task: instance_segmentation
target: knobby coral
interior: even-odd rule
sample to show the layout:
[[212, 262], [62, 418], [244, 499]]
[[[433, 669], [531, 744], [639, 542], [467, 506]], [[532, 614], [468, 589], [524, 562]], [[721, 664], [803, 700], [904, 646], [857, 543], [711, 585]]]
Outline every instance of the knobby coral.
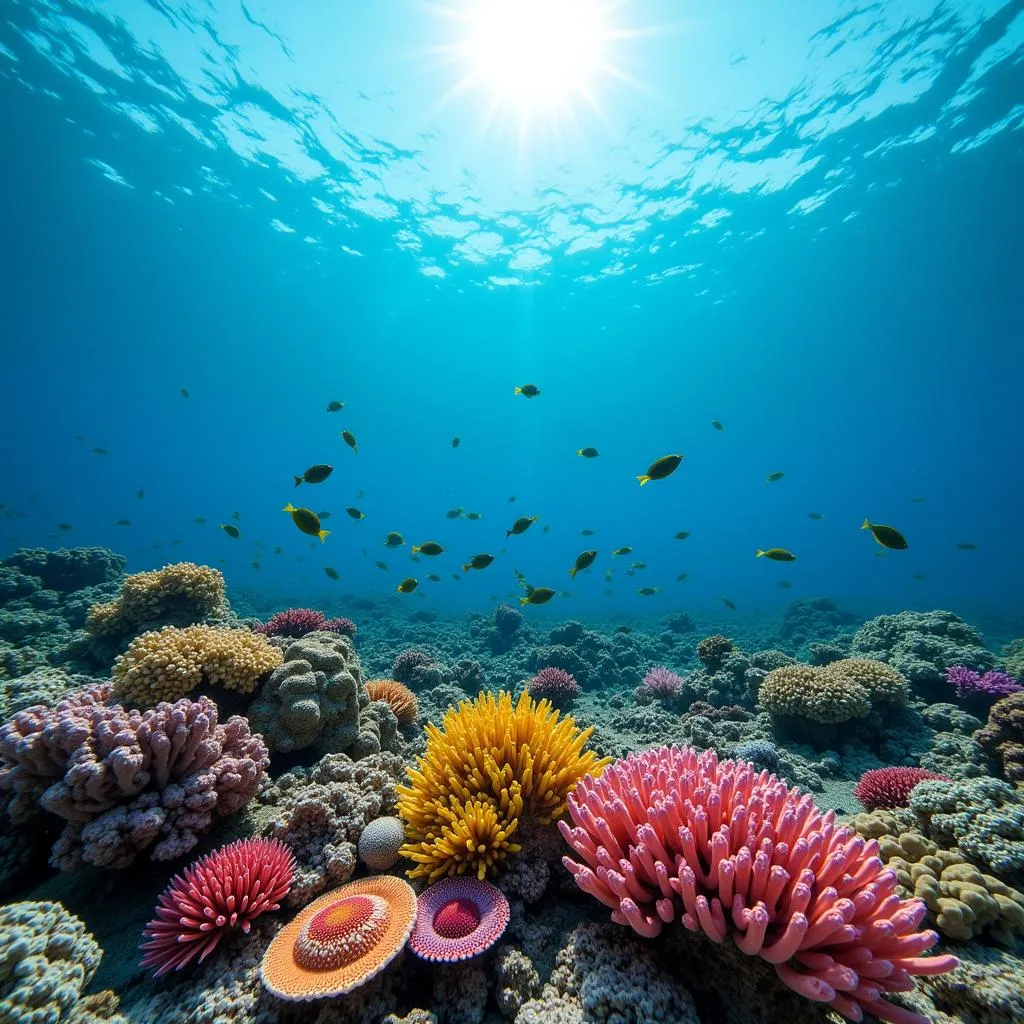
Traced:
[[547, 824], [564, 813], [568, 792], [583, 777], [604, 767], [609, 761], [583, 749], [593, 730], [578, 730], [571, 716], [561, 717], [545, 699], [537, 703], [525, 690], [514, 705], [510, 693], [484, 693], [447, 710], [440, 729], [429, 723], [426, 728], [426, 751], [408, 772], [409, 784], [398, 788], [398, 812], [407, 824], [407, 841], [401, 853], [416, 863], [409, 877], [425, 877], [432, 882], [445, 875], [474, 874], [481, 879], [496, 872], [501, 861], [520, 847], [511, 840], [523, 813], [539, 824]]
[[248, 935], [253, 920], [265, 912], [279, 909], [279, 902], [290, 889], [295, 858], [287, 846], [274, 839], [246, 839], [237, 841], [206, 855], [187, 868], [183, 875], [175, 876], [159, 898], [155, 917], [146, 927], [141, 948], [146, 952], [140, 966], [153, 966], [157, 977], [171, 970], [180, 970], [197, 958], [201, 962], [209, 956], [228, 932], [236, 928]]
[[945, 973], [957, 965], [955, 956], [920, 957], [939, 939], [935, 932], [917, 930], [927, 909], [922, 902], [898, 899], [896, 873], [883, 868], [876, 841], [867, 841], [848, 827], [836, 827], [834, 812], [820, 812], [809, 796], [745, 762], [719, 761], [715, 752], [663, 747], [620, 760], [596, 778], [583, 778], [567, 801], [574, 826], [560, 821], [559, 829], [580, 860], [562, 859], [579, 887], [612, 909], [612, 919], [652, 938], [678, 916], [686, 928], [722, 943], [730, 933], [739, 950], [772, 963], [781, 980], [803, 996], [829, 1005], [849, 1019], [860, 1020], [865, 1010], [893, 1024], [928, 1024], [924, 1017], [886, 1002], [885, 995], [913, 988], [913, 975]]
[[0, 804], [16, 823], [25, 821], [41, 808], [63, 819], [66, 827], [51, 852], [51, 864], [68, 871], [86, 862], [105, 867], [124, 867], [150, 846], [153, 860], [170, 860], [189, 852], [215, 818], [237, 811], [256, 793], [270, 759], [260, 736], [251, 734], [246, 719], [234, 715], [221, 725], [216, 705], [206, 697], [163, 704], [145, 712], [104, 705], [111, 689], [105, 684], [72, 695], [51, 709], [39, 705], [21, 711], [0, 728]]
[[198, 625], [181, 628], [170, 626], [143, 634], [132, 641], [125, 652], [116, 659], [112, 674], [115, 698], [130, 707], [148, 707], [160, 701], [175, 701], [201, 686], [219, 686], [242, 693], [251, 693], [261, 678], [282, 662], [281, 652], [269, 644], [266, 639], [247, 630]]

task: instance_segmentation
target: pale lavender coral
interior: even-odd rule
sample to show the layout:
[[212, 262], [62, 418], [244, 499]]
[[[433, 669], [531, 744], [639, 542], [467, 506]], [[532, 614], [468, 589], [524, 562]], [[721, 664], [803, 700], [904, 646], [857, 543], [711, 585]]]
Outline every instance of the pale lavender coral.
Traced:
[[583, 691], [573, 676], [561, 668], [553, 667], [545, 667], [540, 670], [529, 682], [527, 687], [531, 696], [538, 699], [546, 698], [555, 703], [559, 703], [573, 700]]
[[983, 697], [996, 698], [1024, 690], [1023, 686], [1015, 679], [1005, 672], [990, 670], [982, 674], [962, 665], [957, 665], [946, 669], [946, 680], [954, 687], [958, 698]]
[[683, 685], [683, 679], [677, 674], [662, 666], [655, 666], [648, 670], [644, 678], [642, 688], [646, 693], [661, 699], [670, 698], [676, 696]]
[[260, 735], [250, 733], [247, 721], [236, 715], [220, 725], [217, 706], [206, 697], [160, 704], [144, 712], [105, 704], [111, 688], [107, 683], [80, 691], [50, 708], [39, 705], [21, 711], [0, 728], [0, 802], [16, 824], [29, 818], [39, 806], [67, 823], [51, 852], [50, 864], [68, 871], [87, 863], [114, 868], [127, 866], [147, 847], [153, 860], [170, 860], [187, 853], [217, 818], [237, 811], [256, 793], [270, 760]]

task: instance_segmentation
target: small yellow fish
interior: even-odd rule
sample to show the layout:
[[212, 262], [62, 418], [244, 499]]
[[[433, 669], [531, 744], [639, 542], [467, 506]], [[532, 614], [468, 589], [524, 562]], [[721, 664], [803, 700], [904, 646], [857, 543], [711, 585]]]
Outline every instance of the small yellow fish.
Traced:
[[514, 395], [522, 395], [525, 397], [530, 398], [537, 397], [541, 393], [539, 387], [533, 384], [527, 384], [520, 386], [515, 386]]
[[436, 556], [442, 554], [445, 549], [438, 543], [432, 541], [428, 541], [420, 545], [414, 545], [411, 549], [412, 555], [421, 554], [432, 556]]
[[332, 400], [327, 404], [326, 411], [330, 413], [341, 411], [344, 407], [344, 403], [336, 400]]
[[609, 568], [604, 571], [604, 578], [606, 582], [612, 582], [614, 577], [614, 569]]
[[260, 562], [255, 560], [251, 562], [251, 567], [256, 571], [260, 571], [261, 567]]
[[646, 586], [637, 590], [637, 594], [643, 596], [652, 596], [658, 592], [658, 587]]
[[450, 447], [454, 449], [459, 447], [461, 441], [460, 437], [457, 436], [452, 438], [450, 442]]
[[308, 467], [301, 476], [293, 476], [296, 487], [303, 483], [313, 484], [322, 482], [328, 478], [333, 470], [332, 466], [324, 464], [318, 464]]
[[392, 531], [387, 534], [384, 542], [384, 546], [391, 548], [402, 546], [405, 544], [404, 538], [399, 532]]
[[862, 524], [861, 528], [870, 530], [876, 541], [883, 547], [895, 550], [905, 550], [909, 546], [906, 540], [900, 532], [891, 526], [871, 523], [866, 517]]
[[733, 611], [737, 611], [737, 607], [734, 602], [727, 598], [723, 597], [722, 600], [723, 604], [728, 608]]
[[341, 431], [341, 436], [344, 442], [356, 453], [358, 453], [358, 448], [355, 436], [348, 430]]
[[352, 518], [358, 520], [364, 519], [366, 515], [357, 508], [353, 507], [346, 507], [345, 512]]
[[642, 487], [651, 480], [658, 480], [666, 478], [676, 470], [685, 457], [680, 454], [671, 454], [658, 459], [650, 466], [645, 474], [638, 475], [637, 479]]
[[776, 471], [768, 474], [765, 478], [766, 482], [776, 482], [780, 480], [785, 476], [784, 472], [780, 471]]
[[550, 588], [542, 587], [540, 588], [531, 588], [527, 596], [519, 599], [521, 605], [541, 605], [547, 603], [550, 599], [556, 595], [556, 591]]
[[240, 536], [240, 532], [238, 528], [230, 524], [219, 524], [220, 528], [230, 537], [237, 540]]
[[471, 569], [480, 570], [489, 566], [494, 560], [494, 556], [487, 553], [481, 553], [472, 557], [469, 562], [463, 565], [463, 573], [467, 572]]
[[977, 549], [978, 545], [972, 542], [963, 542], [956, 544], [956, 548], [960, 550], [973, 550]]
[[141, 500], [144, 499], [144, 490], [140, 489], [137, 492], [137, 499]]
[[192, 521], [197, 524], [205, 524], [207, 520], [203, 517], [197, 517]]
[[471, 512], [466, 512], [464, 517], [468, 520], [475, 521], [482, 519], [482, 514], [478, 512]]
[[281, 510], [291, 514], [294, 523], [301, 532], [311, 536], [317, 536], [322, 543], [331, 532], [321, 529], [319, 517], [312, 510], [305, 508], [296, 508], [290, 502]]
[[241, 517], [239, 512], [235, 511], [232, 515], [232, 519], [236, 521], [239, 521]]
[[453, 519], [462, 517], [464, 513], [464, 509], [462, 507], [458, 507], [449, 510], [446, 514], [446, 518]]
[[65, 523], [58, 523], [57, 528], [64, 531], [71, 531], [73, 528], [71, 524]]
[[595, 531], [588, 528], [584, 528], [579, 531], [580, 535], [585, 537], [589, 537], [595, 535]]
[[418, 587], [418, 579], [409, 577], [404, 579], [397, 585], [396, 590], [401, 593], [406, 594], [411, 593]]
[[793, 553], [786, 549], [775, 547], [776, 548], [762, 549], [758, 548], [755, 557], [765, 557], [772, 560], [787, 562], [795, 561], [796, 557]]
[[690, 531], [679, 531], [674, 535], [674, 539], [681, 540], [685, 540], [691, 535]]
[[383, 571], [389, 571], [389, 568], [387, 564], [380, 560], [375, 561], [375, 566]]
[[792, 585], [788, 580], [783, 580], [778, 583], [779, 588], [788, 589], [792, 587]]
[[[437, 583], [441, 582], [441, 577], [436, 574], [428, 574], [426, 578], [430, 581]], [[460, 578], [457, 575], [453, 578], [458, 579]]]
[[677, 575], [677, 581], [684, 582], [688, 578], [690, 574], [688, 572], [684, 572]]
[[631, 554], [633, 549], [629, 546], [625, 546], [617, 549], [612, 552], [612, 557]]
[[518, 518], [513, 524], [511, 528], [506, 531], [506, 538], [512, 535], [518, 535], [524, 533], [535, 522], [540, 518], [535, 515], [533, 516], [526, 516]]
[[808, 518], [815, 520], [821, 520], [824, 518], [822, 514], [817, 512], [808, 513]]
[[324, 570], [325, 574], [332, 580], [339, 580], [340, 578], [339, 574], [334, 568], [330, 567], [325, 567]]
[[190, 396], [189, 390], [183, 387], [180, 390], [181, 397], [188, 399]]
[[580, 456], [586, 458], [595, 458], [599, 456], [599, 451], [593, 447], [586, 447], [576, 451], [577, 456]]
[[643, 570], [647, 568], [647, 563], [638, 561], [631, 564], [630, 568], [634, 570]]
[[578, 555], [573, 566], [568, 570], [570, 577], [574, 579], [577, 573], [586, 569], [593, 564], [598, 554], [597, 550], [592, 549], [583, 552]]
[[712, 420], [711, 424], [713, 428], [721, 432], [725, 429], [723, 425], [720, 421], [716, 420]]
[[124, 527], [132, 525], [131, 524], [130, 520], [124, 519], [116, 520], [114, 524], [115, 525]]
[[109, 454], [108, 450], [101, 448], [97, 447], [92, 449], [92, 452], [95, 454], [105, 456]]

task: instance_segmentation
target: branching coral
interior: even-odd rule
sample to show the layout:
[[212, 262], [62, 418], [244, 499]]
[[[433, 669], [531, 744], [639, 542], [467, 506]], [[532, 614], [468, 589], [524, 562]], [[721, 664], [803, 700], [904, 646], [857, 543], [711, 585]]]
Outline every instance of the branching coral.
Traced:
[[282, 654], [263, 637], [244, 629], [227, 629], [201, 625], [182, 628], [170, 626], [138, 636], [116, 660], [113, 669], [114, 697], [129, 706], [143, 708], [163, 700], [173, 701], [201, 686], [219, 685], [241, 693], [251, 693], [261, 678], [282, 662]]
[[482, 879], [495, 872], [507, 855], [520, 849], [511, 839], [523, 814], [544, 825], [564, 813], [568, 791], [584, 776], [600, 770], [609, 761], [583, 749], [593, 730], [578, 730], [572, 717], [561, 717], [545, 699], [537, 703], [525, 690], [514, 705], [509, 692], [480, 694], [474, 701], [467, 700], [446, 712], [440, 729], [430, 723], [426, 728], [426, 751], [409, 772], [409, 784], [399, 788], [398, 811], [407, 824], [407, 842], [401, 852], [416, 864], [409, 877], [425, 877], [432, 882], [446, 875], [471, 873]]

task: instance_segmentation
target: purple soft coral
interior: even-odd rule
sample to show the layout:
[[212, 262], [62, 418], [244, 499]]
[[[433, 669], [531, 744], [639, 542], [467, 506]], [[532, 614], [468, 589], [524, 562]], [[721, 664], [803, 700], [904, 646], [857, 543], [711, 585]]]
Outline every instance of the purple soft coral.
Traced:
[[947, 681], [954, 687], [958, 698], [985, 697], [996, 698], [1024, 690], [1024, 686], [1005, 672], [997, 671], [988, 671], [982, 674], [959, 664], [947, 669]]
[[645, 674], [642, 690], [660, 699], [670, 698], [676, 696], [683, 685], [683, 679], [678, 675], [665, 667], [654, 666]]

